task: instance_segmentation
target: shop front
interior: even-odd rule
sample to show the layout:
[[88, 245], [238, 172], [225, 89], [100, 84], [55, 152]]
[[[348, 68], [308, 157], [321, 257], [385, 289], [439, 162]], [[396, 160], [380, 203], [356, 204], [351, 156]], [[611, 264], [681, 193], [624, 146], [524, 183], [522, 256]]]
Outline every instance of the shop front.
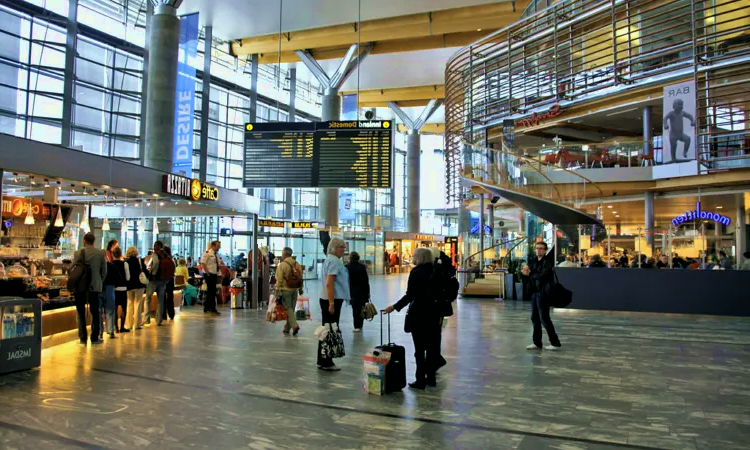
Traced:
[[451, 248], [451, 243], [446, 243], [445, 236], [426, 234], [422, 234], [403, 232], [390, 232], [386, 231], [384, 234], [384, 242], [383, 261], [386, 274], [408, 273], [411, 269], [411, 263], [415, 249], [421, 248], [436, 247], [448, 254]]
[[[145, 257], [157, 239], [163, 241], [178, 258], [191, 256], [195, 265], [210, 241], [220, 240], [221, 226], [227, 222], [245, 224], [252, 221], [259, 210], [260, 203], [257, 198], [198, 181], [124, 162], [57, 146], [0, 135], [0, 202], [2, 206], [2, 230], [0, 234], [0, 291], [2, 295], [14, 298], [39, 298], [42, 302], [42, 335], [46, 345], [52, 345], [76, 338], [76, 317], [73, 298], [66, 288], [67, 270], [74, 253], [82, 246], [83, 235], [90, 231], [97, 237], [96, 246], [103, 248], [112, 240], [117, 240], [122, 251], [135, 246], [140, 257]], [[221, 256], [231, 265], [232, 244], [222, 247]], [[175, 291], [175, 304], [180, 305], [180, 292]], [[252, 245], [243, 244], [245, 249], [252, 252]]]

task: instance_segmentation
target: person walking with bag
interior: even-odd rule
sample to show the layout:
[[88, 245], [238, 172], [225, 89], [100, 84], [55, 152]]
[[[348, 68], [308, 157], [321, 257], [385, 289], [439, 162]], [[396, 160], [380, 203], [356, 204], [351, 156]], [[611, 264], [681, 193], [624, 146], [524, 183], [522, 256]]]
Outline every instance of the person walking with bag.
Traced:
[[143, 315], [141, 312], [143, 308], [144, 298], [144, 291], [148, 282], [145, 269], [138, 255], [138, 251], [136, 247], [129, 247], [126, 252], [126, 264], [130, 277], [127, 283], [127, 313], [126, 327], [132, 329], [138, 330], [142, 329], [143, 321]]
[[[128, 304], [127, 297], [128, 283], [130, 279], [129, 265], [123, 260], [122, 254], [122, 250], [119, 246], [112, 249], [113, 264], [121, 276], [120, 282], [115, 288], [115, 329], [121, 333], [125, 333], [130, 332], [130, 329], [126, 327], [126, 319], [128, 315]], [[122, 310], [122, 314], [120, 317], [120, 325], [118, 329], [117, 325], [117, 309], [118, 305]]]
[[220, 263], [218, 257], [218, 252], [221, 247], [221, 241], [213, 241], [202, 257], [201, 262], [205, 278], [204, 281], [207, 287], [206, 293], [206, 297], [204, 301], [204, 313], [212, 313], [216, 315], [220, 314], [217, 309], [216, 304], [216, 290], [218, 279], [218, 275], [220, 268]]
[[354, 332], [361, 332], [364, 321], [364, 315], [363, 308], [370, 300], [370, 290], [369, 279], [366, 266], [360, 263], [360, 255], [356, 252], [352, 252], [349, 256], [349, 263], [346, 267], [349, 275], [349, 284], [354, 327]]
[[384, 310], [384, 314], [389, 314], [395, 310], [400, 311], [409, 305], [405, 323], [405, 332], [411, 332], [415, 349], [416, 368], [415, 381], [408, 384], [411, 388], [423, 390], [428, 386], [436, 386], [435, 372], [437, 365], [440, 331], [439, 318], [440, 314], [436, 300], [437, 294], [431, 287], [434, 269], [432, 252], [426, 248], [420, 248], [415, 250], [412, 260], [414, 267], [411, 271], [409, 276], [406, 294], [397, 302]]
[[276, 298], [280, 299], [287, 312], [287, 321], [283, 329], [283, 334], [290, 334], [290, 329], [295, 337], [298, 333], [300, 328], [296, 321], [295, 308], [298, 296], [302, 291], [303, 285], [302, 272], [302, 268], [292, 256], [293, 250], [286, 246], [282, 251], [282, 260], [277, 267], [276, 272]]
[[531, 319], [533, 327], [532, 344], [527, 346], [527, 350], [542, 350], [542, 325], [546, 330], [551, 344], [544, 348], [550, 350], [557, 350], [562, 346], [556, 333], [549, 314], [550, 309], [549, 300], [550, 290], [554, 281], [553, 267], [554, 263], [551, 258], [546, 256], [548, 245], [541, 241], [536, 243], [535, 250], [536, 258], [532, 258], [527, 265], [523, 265], [521, 275], [528, 280], [531, 292]]
[[79, 344], [86, 345], [88, 337], [85, 306], [87, 302], [92, 315], [91, 344], [100, 344], [101, 322], [100, 306], [102, 298], [103, 282], [107, 274], [107, 267], [105, 251], [94, 247], [95, 237], [93, 233], [86, 233], [83, 238], [84, 248], [79, 250], [74, 257], [74, 262], [80, 262], [88, 267], [88, 286], [86, 291], [74, 294], [77, 314]]
[[165, 252], [165, 247], [161, 241], [154, 242], [154, 255], [158, 257], [158, 270], [154, 273], [155, 287], [157, 294], [157, 309], [156, 318], [157, 326], [161, 326], [165, 313], [166, 291], [169, 281], [174, 279], [175, 265], [169, 253]]
[[[346, 249], [346, 244], [342, 239], [334, 238], [329, 242], [327, 249], [327, 256], [322, 265], [323, 272], [320, 303], [322, 315], [322, 325], [334, 324], [338, 327], [342, 305], [345, 300], [350, 300], [349, 273], [341, 260]], [[322, 351], [322, 342], [319, 341], [317, 364], [320, 370], [337, 371], [341, 369], [333, 363], [333, 359], [325, 356]]]

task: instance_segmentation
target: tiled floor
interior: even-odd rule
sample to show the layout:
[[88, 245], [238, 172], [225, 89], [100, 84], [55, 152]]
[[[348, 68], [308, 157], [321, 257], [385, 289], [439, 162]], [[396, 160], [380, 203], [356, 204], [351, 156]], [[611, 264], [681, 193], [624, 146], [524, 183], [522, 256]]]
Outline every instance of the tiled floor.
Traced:
[[[349, 310], [342, 316], [347, 356], [339, 361], [343, 371], [329, 374], [315, 369], [314, 323], [306, 322], [299, 337], [282, 336], [280, 324], [265, 324], [259, 311], [226, 311], [218, 318], [204, 316], [197, 308], [180, 313], [176, 322], [128, 334], [91, 349], [70, 342], [44, 351], [42, 369], [0, 377], [0, 449], [135, 448], [279, 449], [285, 448], [389, 449], [393, 448], [530, 449], [747, 449], [750, 442], [750, 319], [563, 311], [552, 314], [564, 344], [561, 352], [530, 353], [524, 350], [529, 341], [528, 309], [525, 305], [484, 300], [466, 300], [458, 302], [457, 315], [444, 330], [443, 351], [450, 364], [440, 372], [438, 387], [422, 392], [409, 391], [380, 397], [367, 395], [362, 389], [361, 353], [380, 342], [379, 321], [366, 324], [364, 333], [353, 335]], [[373, 279], [373, 301], [381, 308], [398, 298], [406, 283], [405, 275]], [[409, 378], [413, 371], [411, 338], [403, 333], [403, 314], [393, 314], [393, 340], [407, 346]], [[317, 304], [312, 314], [320, 318]]]

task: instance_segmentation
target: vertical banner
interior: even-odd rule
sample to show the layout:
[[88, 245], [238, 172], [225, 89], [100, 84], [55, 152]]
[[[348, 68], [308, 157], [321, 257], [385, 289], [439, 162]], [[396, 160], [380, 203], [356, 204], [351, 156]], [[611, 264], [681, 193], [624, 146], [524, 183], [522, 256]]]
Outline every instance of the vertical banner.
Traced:
[[696, 147], [697, 147], [695, 126], [696, 106], [695, 81], [686, 82], [665, 87], [663, 95], [663, 109], [665, 114], [663, 124], [664, 129], [663, 140], [663, 163], [669, 163], [682, 162], [696, 159]]
[[357, 94], [348, 94], [343, 96], [342, 105], [342, 120], [358, 120], [357, 109]]
[[339, 203], [339, 215], [340, 221], [355, 221], [354, 196], [353, 192], [346, 190], [340, 190]]
[[[180, 17], [180, 28], [178, 70], [176, 84], [175, 122], [172, 172], [192, 179], [192, 160], [194, 144], [194, 116], [195, 94], [195, 78], [196, 72], [194, 67], [190, 65], [190, 59], [197, 58], [197, 50], [199, 30], [199, 17], [198, 12]], [[210, 42], [207, 46], [210, 52]]]

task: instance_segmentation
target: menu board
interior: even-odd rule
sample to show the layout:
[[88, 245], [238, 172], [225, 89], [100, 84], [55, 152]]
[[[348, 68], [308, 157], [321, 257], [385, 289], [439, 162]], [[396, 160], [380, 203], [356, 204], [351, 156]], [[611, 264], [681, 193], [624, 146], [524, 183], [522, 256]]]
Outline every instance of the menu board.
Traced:
[[393, 121], [377, 121], [288, 122], [246, 124], [245, 133], [244, 188], [293, 188], [312, 187], [335, 188], [390, 188], [392, 181], [392, 141]]

